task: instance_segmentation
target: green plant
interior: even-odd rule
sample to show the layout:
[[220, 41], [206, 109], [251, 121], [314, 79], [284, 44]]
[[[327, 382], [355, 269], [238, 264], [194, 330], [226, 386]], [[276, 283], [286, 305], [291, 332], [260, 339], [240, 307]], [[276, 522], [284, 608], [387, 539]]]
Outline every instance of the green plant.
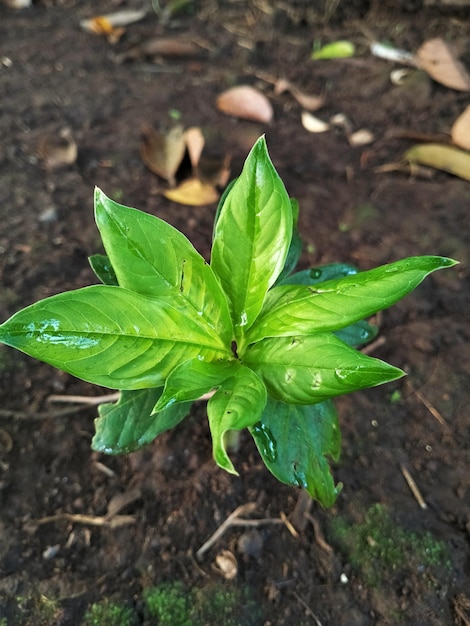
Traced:
[[132, 609], [121, 606], [111, 602], [107, 599], [100, 602], [92, 604], [87, 611], [84, 617], [83, 626], [131, 626], [136, 623]]
[[218, 584], [189, 590], [179, 582], [168, 582], [144, 590], [144, 600], [147, 613], [150, 618], [155, 619], [160, 626], [204, 626], [208, 624], [224, 624], [224, 626], [247, 626], [260, 623], [258, 608], [250, 597], [247, 591], [231, 585]]
[[144, 592], [144, 598], [147, 611], [150, 617], [159, 620], [156, 622], [162, 626], [193, 626], [190, 618], [191, 602], [188, 592], [180, 582], [174, 583], [163, 583], [156, 587], [147, 588]]
[[331, 519], [331, 529], [332, 539], [339, 543], [348, 556], [348, 560], [370, 586], [377, 586], [385, 582], [389, 583], [392, 577], [403, 581], [405, 571], [417, 575], [425, 576], [431, 574], [433, 569], [441, 571], [449, 570], [449, 558], [447, 549], [444, 543], [435, 539], [430, 532], [417, 533], [407, 530], [396, 524], [384, 506], [377, 504], [368, 509], [363, 522], [351, 525], [339, 517]]
[[91, 265], [103, 284], [56, 295], [36, 303], [15, 314], [0, 327], [0, 341], [92, 383], [122, 391], [118, 403], [101, 405], [92, 448], [111, 454], [132, 451], [153, 440], [160, 433], [178, 424], [187, 414], [191, 402], [216, 389], [207, 406], [215, 460], [222, 469], [237, 474], [226, 450], [226, 433], [248, 428], [268, 469], [281, 481], [304, 488], [327, 507], [333, 503], [340, 489], [330, 474], [328, 457], [338, 458], [340, 446], [338, 419], [331, 399], [338, 395], [392, 381], [404, 375], [401, 370], [354, 349], [374, 336], [376, 330], [362, 319], [388, 307], [414, 289], [430, 272], [456, 264], [453, 260], [435, 256], [412, 257], [361, 273], [348, 264], [336, 264], [293, 273], [302, 249], [297, 227], [298, 205], [288, 195], [269, 158], [264, 138], [259, 139], [250, 153], [240, 176], [224, 193], [216, 215], [210, 265], [180, 232], [160, 219], [113, 202], [97, 189], [95, 195], [95, 216], [107, 255], [91, 256]]

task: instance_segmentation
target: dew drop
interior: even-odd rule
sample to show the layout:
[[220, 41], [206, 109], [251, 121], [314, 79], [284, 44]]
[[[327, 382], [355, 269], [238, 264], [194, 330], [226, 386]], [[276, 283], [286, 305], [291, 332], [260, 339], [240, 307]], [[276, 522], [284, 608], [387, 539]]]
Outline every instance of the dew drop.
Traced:
[[256, 442], [264, 458], [271, 462], [275, 462], [277, 458], [277, 443], [270, 429], [261, 422], [259, 422], [251, 428], [256, 438]]

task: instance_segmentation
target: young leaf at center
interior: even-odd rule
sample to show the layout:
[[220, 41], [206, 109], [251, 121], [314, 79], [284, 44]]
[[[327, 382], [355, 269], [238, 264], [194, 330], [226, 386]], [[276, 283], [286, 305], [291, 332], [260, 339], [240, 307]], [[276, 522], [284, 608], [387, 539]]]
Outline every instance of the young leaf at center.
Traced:
[[247, 159], [242, 172], [226, 196], [216, 224], [211, 257], [211, 267], [219, 278], [229, 301], [235, 329], [235, 337], [238, 343], [245, 332], [253, 323], [261, 310], [267, 291], [274, 283], [284, 267], [292, 237], [293, 224], [291, 202], [283, 184], [268, 155], [264, 136], [256, 142]]

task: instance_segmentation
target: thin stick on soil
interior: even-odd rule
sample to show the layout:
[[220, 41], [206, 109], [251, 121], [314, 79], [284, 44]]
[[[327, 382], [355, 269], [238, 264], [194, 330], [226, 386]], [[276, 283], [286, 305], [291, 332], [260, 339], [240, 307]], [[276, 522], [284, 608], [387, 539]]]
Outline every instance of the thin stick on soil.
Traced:
[[307, 520], [311, 522], [314, 532], [315, 540], [319, 547], [329, 554], [333, 554], [333, 548], [328, 544], [324, 538], [320, 525], [317, 519], [309, 512], [305, 512], [304, 516]]
[[236, 508], [226, 519], [206, 542], [199, 549], [196, 553], [197, 559], [200, 559], [204, 553], [208, 551], [229, 528], [234, 526], [257, 527], [266, 524], [281, 524], [285, 525], [285, 521], [279, 518], [268, 518], [251, 520], [238, 517], [244, 514], [253, 512], [256, 508], [256, 503], [247, 503]]
[[309, 615], [314, 620], [317, 626], [322, 626], [321, 622], [308, 605], [298, 594], [297, 592], [293, 591], [292, 592], [293, 594], [298, 601], [304, 608], [308, 616]]
[[410, 489], [418, 503], [421, 509], [427, 509], [427, 505], [416, 483], [408, 470], [404, 465], [400, 464], [400, 468], [405, 479]]
[[416, 396], [424, 405], [435, 419], [442, 425], [449, 434], [453, 434], [450, 427], [442, 416], [426, 397], [418, 390], [413, 390], [413, 392]]

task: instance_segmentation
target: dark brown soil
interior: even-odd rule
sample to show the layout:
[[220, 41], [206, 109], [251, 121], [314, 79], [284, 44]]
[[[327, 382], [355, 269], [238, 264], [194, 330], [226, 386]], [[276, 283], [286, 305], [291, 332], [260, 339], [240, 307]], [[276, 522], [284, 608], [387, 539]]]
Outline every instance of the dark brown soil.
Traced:
[[[461, 260], [459, 267], [430, 276], [416, 292], [378, 318], [383, 343], [373, 353], [409, 372], [406, 380], [338, 400], [343, 432], [343, 453], [333, 472], [345, 488], [331, 511], [314, 505], [304, 528], [294, 535], [285, 524], [263, 524], [247, 537], [248, 528], [231, 527], [198, 562], [194, 554], [236, 507], [255, 501], [254, 519], [293, 517], [300, 491], [280, 484], [265, 470], [247, 434], [233, 458], [241, 477], [228, 476], [214, 465], [203, 405], [199, 405], [187, 420], [144, 450], [124, 458], [93, 454], [90, 446], [96, 409], [54, 406], [46, 400], [52, 394], [92, 396], [107, 393], [6, 348], [1, 348], [0, 467], [0, 624], [80, 624], [89, 605], [107, 598], [133, 608], [137, 622], [156, 623], [146, 616], [142, 590], [165, 581], [204, 591], [217, 585], [244, 597], [234, 618], [206, 618], [207, 624], [306, 625], [357, 626], [399, 624], [430, 626], [470, 623], [470, 451], [469, 446], [470, 300], [468, 287], [470, 183], [437, 172], [429, 179], [376, 171], [376, 166], [397, 161], [411, 142], [397, 136], [397, 129], [426, 133], [444, 133], [468, 103], [468, 96], [430, 82], [420, 91], [406, 91], [389, 83], [390, 64], [368, 54], [366, 33], [413, 51], [427, 38], [438, 35], [455, 43], [468, 64], [468, 12], [415, 8], [412, 3], [341, 2], [325, 21], [322, 2], [295, 1], [199, 0], [163, 24], [152, 12], [114, 44], [79, 29], [80, 18], [142, 4], [136, 1], [41, 1], [28, 10], [13, 11], [0, 4], [0, 217], [1, 320], [41, 297], [95, 282], [86, 257], [101, 250], [91, 208], [94, 184], [122, 203], [159, 215], [182, 230], [207, 257], [215, 207], [187, 208], [161, 197], [166, 184], [145, 168], [138, 153], [142, 125], [169, 123], [169, 109], [179, 110], [184, 126], [205, 126], [233, 152], [233, 176], [237, 173], [255, 137], [266, 131], [269, 151], [288, 189], [300, 201], [302, 234], [305, 244], [302, 267], [338, 261], [352, 262], [362, 269], [415, 254], [442, 254]], [[356, 129], [367, 127], [377, 138], [369, 147], [350, 147], [342, 131], [311, 135], [300, 125], [300, 107], [289, 94], [274, 96], [266, 76], [287, 78], [307, 93], [325, 93], [327, 101], [320, 118], [343, 112]], [[270, 95], [276, 118], [269, 127], [233, 120], [215, 111], [215, 97], [225, 88], [242, 82], [256, 85]], [[142, 59], [118, 64], [115, 59], [135, 41], [159, 35], [184, 37], [201, 45], [201, 53], [190, 58]], [[76, 164], [48, 171], [36, 154], [42, 138], [69, 127], [79, 147]], [[363, 54], [353, 59], [314, 63], [310, 59], [313, 40], [330, 41], [352, 38]], [[119, 514], [133, 517], [123, 526], [91, 525], [117, 495], [136, 494]], [[391, 521], [379, 538], [369, 529], [359, 558], [353, 547], [372, 511], [386, 512]], [[229, 582], [215, 569], [215, 558], [226, 549], [238, 560], [238, 575]], [[413, 476], [428, 508], [421, 508], [404, 478], [403, 467]], [[45, 599], [56, 603], [52, 618], [36, 616]], [[401, 560], [386, 550], [373, 552], [381, 542], [399, 552]], [[425, 559], [436, 548], [440, 556], [432, 563]], [[418, 538], [432, 542], [420, 553]]]

